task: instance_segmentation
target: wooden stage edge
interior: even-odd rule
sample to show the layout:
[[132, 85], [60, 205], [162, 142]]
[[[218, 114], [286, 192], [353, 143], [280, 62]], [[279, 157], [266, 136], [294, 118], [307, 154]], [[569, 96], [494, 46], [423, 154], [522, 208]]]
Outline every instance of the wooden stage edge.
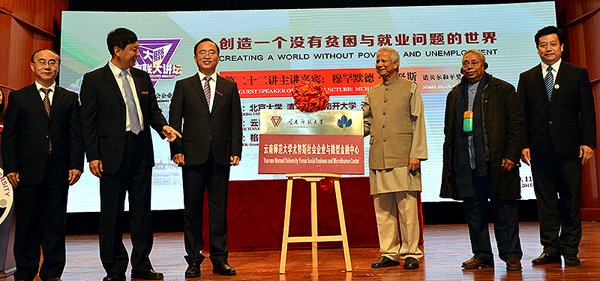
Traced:
[[[208, 258], [202, 265], [202, 276], [198, 278], [184, 278], [185, 265], [182, 233], [156, 233], [151, 259], [155, 269], [165, 274], [165, 280], [274, 280], [282, 281], [309, 280], [333, 281], [341, 280], [493, 280], [600, 280], [600, 222], [583, 221], [583, 237], [580, 249], [581, 266], [571, 267], [557, 264], [533, 267], [530, 261], [541, 253], [538, 226], [537, 222], [525, 222], [520, 224], [520, 238], [524, 254], [522, 272], [507, 272], [504, 263], [497, 256], [492, 225], [490, 227], [495, 256], [495, 268], [472, 270], [462, 270], [460, 266], [463, 261], [471, 257], [467, 226], [463, 224], [441, 225], [425, 225], [425, 233], [424, 257], [421, 261], [421, 267], [416, 270], [406, 270], [399, 266], [382, 269], [372, 269], [369, 265], [379, 257], [378, 248], [351, 248], [350, 253], [353, 272], [345, 272], [344, 258], [341, 243], [338, 248], [318, 250], [318, 267], [313, 269], [310, 250], [288, 250], [286, 274], [279, 274], [280, 251], [256, 251], [230, 252], [229, 263], [238, 270], [238, 275], [231, 277], [212, 275], [211, 265]], [[67, 237], [67, 264], [63, 277], [63, 281], [100, 280], [105, 275], [98, 257], [98, 241], [96, 235], [73, 235]], [[125, 244], [130, 250], [131, 244], [128, 236]], [[9, 277], [0, 281], [13, 281], [13, 277]], [[127, 274], [129, 280], [129, 270]]]

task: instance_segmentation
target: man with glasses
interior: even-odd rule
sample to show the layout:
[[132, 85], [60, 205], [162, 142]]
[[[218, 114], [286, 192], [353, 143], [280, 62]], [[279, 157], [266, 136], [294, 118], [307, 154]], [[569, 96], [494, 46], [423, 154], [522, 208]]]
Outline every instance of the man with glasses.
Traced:
[[39, 275], [42, 280], [59, 281], [64, 269], [66, 259], [64, 238], [68, 188], [79, 180], [83, 166], [83, 146], [79, 120], [80, 107], [77, 94], [58, 86], [55, 81], [60, 63], [59, 55], [50, 49], [41, 49], [32, 54], [30, 67], [35, 76], [35, 83], [11, 93], [5, 118], [2, 139], [2, 154], [5, 172], [9, 181], [14, 186], [16, 224], [14, 250], [16, 265], [15, 280], [33, 281], [38, 273], [40, 258], [40, 245], [43, 255], [43, 260]]
[[169, 121], [175, 129], [183, 133], [182, 141], [176, 140], [171, 146], [172, 160], [182, 168], [184, 199], [184, 228], [186, 260], [189, 265], [185, 272], [185, 277], [197, 277], [201, 275], [200, 265], [204, 259], [202, 252], [204, 244], [202, 235], [204, 192], [208, 194], [210, 234], [209, 241], [210, 258], [213, 265], [213, 273], [221, 275], [235, 275], [236, 271], [228, 263], [227, 222], [227, 201], [230, 166], [239, 165], [242, 149], [242, 123], [241, 104], [238, 89], [235, 82], [225, 79], [216, 73], [216, 68], [219, 61], [219, 47], [211, 40], [206, 38], [199, 41], [194, 47], [194, 59], [199, 70], [197, 74], [176, 82], [169, 113]]
[[369, 167], [370, 193], [373, 196], [381, 254], [379, 259], [371, 264], [371, 268], [381, 268], [400, 265], [399, 259], [403, 260], [405, 269], [419, 269], [419, 260], [424, 254], [418, 246], [420, 237], [420, 227], [418, 213], [418, 198], [422, 190], [421, 177], [421, 162], [427, 160], [426, 126], [423, 103], [418, 84], [399, 76], [400, 54], [392, 47], [383, 47], [378, 50], [375, 68], [382, 81], [366, 93], [363, 108], [365, 136], [370, 135]]

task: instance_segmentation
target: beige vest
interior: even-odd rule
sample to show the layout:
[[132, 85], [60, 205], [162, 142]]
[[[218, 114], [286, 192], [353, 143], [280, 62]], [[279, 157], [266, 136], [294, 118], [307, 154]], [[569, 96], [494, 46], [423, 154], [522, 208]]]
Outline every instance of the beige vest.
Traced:
[[367, 94], [372, 116], [370, 131], [370, 148], [369, 159], [370, 169], [385, 169], [408, 166], [411, 147], [413, 136], [413, 130], [411, 120], [411, 114], [410, 101], [413, 94], [412, 89], [414, 89], [413, 82], [404, 78], [400, 77], [391, 81], [387, 86], [381, 83], [370, 90]]

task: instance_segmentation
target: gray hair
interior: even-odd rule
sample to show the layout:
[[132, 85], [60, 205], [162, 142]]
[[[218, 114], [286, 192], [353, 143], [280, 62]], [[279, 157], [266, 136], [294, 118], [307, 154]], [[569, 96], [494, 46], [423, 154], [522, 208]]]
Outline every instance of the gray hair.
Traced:
[[385, 46], [387, 47], [382, 47], [378, 50], [378, 54], [383, 51], [387, 51], [390, 52], [390, 57], [392, 60], [392, 62], [399, 62], [400, 58], [399, 52], [393, 48], [391, 47], [389, 47]]
[[467, 54], [472, 53], [478, 55], [481, 59], [484, 64], [486, 61], [485, 55], [481, 51], [474, 49], [470, 49], [472, 50], [467, 50], [463, 55], [463, 59]]

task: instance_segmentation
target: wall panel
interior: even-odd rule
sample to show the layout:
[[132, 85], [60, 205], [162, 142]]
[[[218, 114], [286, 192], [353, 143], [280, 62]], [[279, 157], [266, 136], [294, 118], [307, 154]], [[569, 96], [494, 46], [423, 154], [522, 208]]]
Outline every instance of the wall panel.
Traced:
[[17, 89], [29, 84], [34, 80], [28, 63], [32, 52], [40, 48], [51, 48], [57, 50], [59, 49], [58, 41], [59, 35], [60, 17], [63, 10], [67, 9], [68, 5], [68, 0], [0, 0], [0, 65], [2, 66], [0, 70], [0, 87], [11, 89]]
[[[600, 137], [600, 110], [598, 110], [600, 103], [600, 57], [598, 53], [600, 46], [600, 6], [600, 0], [559, 0], [557, 3], [557, 12], [559, 21], [559, 25], [564, 31], [568, 38], [568, 54], [567, 52], [568, 60], [577, 65], [585, 67], [589, 73], [596, 106], [597, 132]], [[600, 149], [596, 149], [594, 158], [589, 165], [584, 166], [582, 196], [582, 218], [588, 220], [600, 220], [600, 188], [598, 184], [600, 176]], [[597, 136], [598, 145], [600, 143]]]

